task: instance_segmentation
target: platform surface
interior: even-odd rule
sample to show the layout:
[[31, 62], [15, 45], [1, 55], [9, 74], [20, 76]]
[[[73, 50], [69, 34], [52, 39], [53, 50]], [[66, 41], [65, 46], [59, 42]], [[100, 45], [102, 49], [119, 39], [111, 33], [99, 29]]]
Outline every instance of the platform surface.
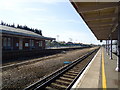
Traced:
[[113, 58], [111, 61], [109, 54], [108, 56], [105, 50], [106, 49], [102, 47], [97, 53], [90, 64], [80, 77], [78, 79], [74, 85], [73, 85], [72, 89], [87, 88], [115, 88], [112, 90], [116, 89], [114, 90], [120, 90], [120, 78], [118, 77], [120, 73], [120, 72], [115, 71], [115, 69], [117, 65], [117, 56], [113, 54]]

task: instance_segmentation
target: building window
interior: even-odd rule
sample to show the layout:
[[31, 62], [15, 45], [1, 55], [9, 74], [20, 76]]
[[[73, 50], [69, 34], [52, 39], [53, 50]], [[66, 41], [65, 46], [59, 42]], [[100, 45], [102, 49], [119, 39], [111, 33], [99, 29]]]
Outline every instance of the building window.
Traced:
[[30, 46], [32, 46], [33, 48], [34, 44], [34, 40], [30, 40]]
[[28, 43], [25, 43], [25, 47], [28, 47]]
[[3, 38], [3, 46], [6, 47], [7, 45], [7, 38]]
[[9, 37], [3, 37], [3, 48], [6, 49], [11, 49], [12, 44], [11, 43], [11, 38]]
[[16, 43], [16, 47], [20, 46], [18, 45], [20, 44]]
[[31, 46], [34, 46], [34, 40], [32, 40], [32, 42]]
[[8, 38], [8, 47], [12, 46], [11, 45], [11, 40], [12, 39]]
[[43, 46], [42, 45], [42, 41], [39, 41], [39, 47]]

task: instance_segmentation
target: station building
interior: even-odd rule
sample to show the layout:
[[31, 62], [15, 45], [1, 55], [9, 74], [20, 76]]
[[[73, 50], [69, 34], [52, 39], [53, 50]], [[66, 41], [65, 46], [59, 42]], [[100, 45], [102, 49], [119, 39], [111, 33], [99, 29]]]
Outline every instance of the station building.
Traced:
[[10, 51], [17, 50], [34, 50], [32, 49], [36, 50], [41, 49], [45, 49], [46, 45], [45, 41], [49, 40], [52, 41], [50, 40], [55, 40], [55, 38], [46, 37], [42, 36], [41, 35], [34, 32], [22, 29], [10, 27], [6, 26], [0, 25], [0, 32], [2, 35], [2, 51], [6, 51], [10, 50], [8, 51], [12, 50]]

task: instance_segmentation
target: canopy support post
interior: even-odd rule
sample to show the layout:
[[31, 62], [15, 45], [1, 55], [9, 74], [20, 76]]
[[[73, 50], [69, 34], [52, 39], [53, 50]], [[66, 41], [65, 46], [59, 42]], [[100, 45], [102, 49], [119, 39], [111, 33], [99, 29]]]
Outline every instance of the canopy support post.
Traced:
[[115, 70], [119, 72], [120, 72], [120, 2], [118, 2], [118, 40], [117, 44], [118, 46], [117, 51], [118, 49], [117, 54], [118, 57], [117, 58], [117, 66]]
[[110, 47], [110, 59], [114, 59], [112, 57], [112, 34], [110, 37], [111, 42]]
[[109, 52], [109, 39], [108, 41], [108, 45], [107, 50], [107, 54], [110, 55]]

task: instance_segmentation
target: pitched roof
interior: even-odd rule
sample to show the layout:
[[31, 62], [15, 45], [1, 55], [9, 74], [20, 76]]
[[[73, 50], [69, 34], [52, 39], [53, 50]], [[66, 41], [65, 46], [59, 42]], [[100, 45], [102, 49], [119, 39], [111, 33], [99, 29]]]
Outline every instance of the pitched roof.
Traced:
[[0, 33], [10, 34], [17, 35], [25, 36], [30, 37], [28, 36], [42, 39], [51, 40], [55, 40], [55, 38], [46, 37], [39, 35], [41, 34], [34, 33], [34, 32], [23, 29], [15, 28], [6, 26], [0, 25]]

